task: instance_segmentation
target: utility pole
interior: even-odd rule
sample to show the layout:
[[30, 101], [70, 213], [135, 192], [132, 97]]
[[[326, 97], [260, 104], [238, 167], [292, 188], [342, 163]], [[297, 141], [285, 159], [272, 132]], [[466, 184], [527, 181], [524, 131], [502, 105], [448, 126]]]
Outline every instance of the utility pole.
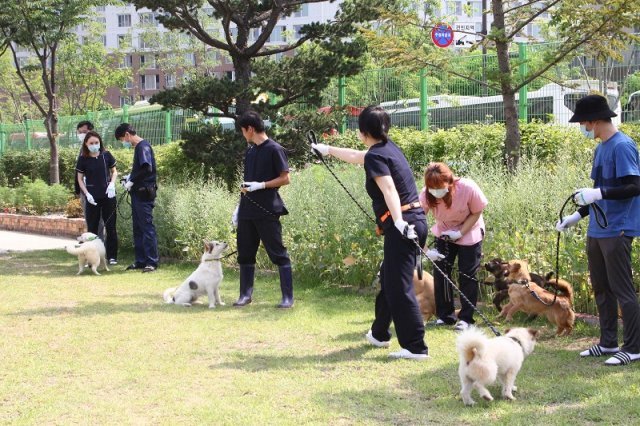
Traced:
[[486, 83], [487, 83], [486, 70], [487, 65], [486, 60], [487, 49], [486, 48], [486, 37], [488, 33], [487, 24], [487, 0], [482, 0], [482, 25], [481, 32], [483, 36], [482, 43], [482, 80], [484, 84], [483, 87], [483, 95], [486, 96], [488, 95], [488, 89]]

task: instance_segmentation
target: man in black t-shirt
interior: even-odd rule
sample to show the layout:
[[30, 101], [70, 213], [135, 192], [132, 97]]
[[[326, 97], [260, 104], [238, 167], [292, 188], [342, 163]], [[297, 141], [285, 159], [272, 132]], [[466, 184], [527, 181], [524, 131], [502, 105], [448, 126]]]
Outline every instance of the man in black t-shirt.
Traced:
[[253, 111], [247, 111], [237, 120], [244, 136], [250, 146], [245, 154], [244, 169], [244, 181], [242, 185], [240, 203], [233, 215], [233, 221], [237, 226], [238, 262], [240, 266], [240, 296], [233, 306], [241, 307], [251, 303], [253, 290], [256, 256], [261, 240], [271, 261], [278, 266], [279, 270], [282, 299], [277, 308], [291, 308], [294, 304], [291, 263], [286, 248], [283, 244], [280, 216], [289, 214], [278, 192], [279, 187], [290, 184], [289, 170], [286, 153], [280, 145], [266, 135], [263, 121], [259, 114]]
[[157, 188], [156, 179], [156, 164], [153, 150], [149, 142], [137, 135], [135, 130], [129, 123], [123, 123], [115, 129], [115, 138], [123, 143], [124, 147], [134, 146], [134, 153], [132, 170], [127, 181], [124, 185], [131, 196], [132, 219], [135, 257], [135, 261], [125, 269], [127, 270], [142, 269], [142, 272], [153, 272], [158, 266], [159, 259], [156, 230], [153, 221], [153, 211]]

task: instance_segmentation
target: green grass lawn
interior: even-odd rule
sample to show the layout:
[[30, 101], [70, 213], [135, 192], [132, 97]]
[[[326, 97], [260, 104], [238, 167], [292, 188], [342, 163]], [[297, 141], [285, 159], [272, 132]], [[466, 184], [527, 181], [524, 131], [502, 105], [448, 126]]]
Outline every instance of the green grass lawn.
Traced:
[[[297, 283], [295, 308], [286, 312], [274, 308], [280, 297], [277, 273], [262, 272], [257, 278], [253, 304], [241, 310], [230, 306], [237, 296], [237, 273], [227, 266], [221, 293], [226, 306], [208, 310], [206, 297], [191, 308], [163, 304], [162, 290], [178, 284], [195, 268], [195, 264], [164, 264], [155, 273], [125, 272], [123, 264], [97, 278], [88, 272], [76, 277], [76, 259], [61, 250], [0, 255], [0, 322], [2, 329], [0, 353], [0, 423], [33, 424], [405, 424], [631, 424], [640, 417], [640, 363], [625, 367], [604, 367], [602, 359], [579, 359], [577, 352], [594, 342], [598, 331], [579, 322], [572, 337], [554, 338], [553, 329], [541, 320], [533, 325], [543, 328], [543, 336], [534, 353], [527, 360], [518, 378], [517, 401], [480, 402], [473, 408], [464, 407], [460, 399], [454, 330], [426, 328], [431, 358], [425, 362], [387, 359], [387, 353], [399, 348], [395, 338], [390, 350], [368, 347], [363, 339], [372, 319], [374, 294], [323, 283]], [[497, 385], [489, 389], [499, 397]], [[487, 308], [492, 319], [496, 311]]]

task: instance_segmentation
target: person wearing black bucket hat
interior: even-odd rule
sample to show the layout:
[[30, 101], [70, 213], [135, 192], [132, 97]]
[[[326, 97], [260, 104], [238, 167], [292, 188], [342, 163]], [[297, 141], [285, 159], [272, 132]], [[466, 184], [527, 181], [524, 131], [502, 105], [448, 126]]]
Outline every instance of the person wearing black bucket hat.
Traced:
[[[598, 310], [601, 333], [599, 343], [581, 352], [580, 357], [594, 357], [609, 355], [605, 365], [624, 365], [640, 360], [640, 308], [632, 279], [631, 252], [633, 238], [640, 235], [640, 158], [635, 142], [628, 136], [618, 130], [610, 118], [617, 116], [609, 107], [605, 97], [598, 95], [588, 95], [577, 101], [574, 115], [568, 121], [580, 123], [582, 133], [588, 137], [601, 139], [595, 150], [591, 174], [594, 184], [594, 188], [584, 188], [575, 192], [574, 201], [581, 206], [574, 214], [565, 217], [555, 225], [558, 231], [565, 231], [589, 213], [590, 217], [587, 234], [587, 251], [590, 277]], [[588, 208], [593, 202], [601, 208], [609, 224], [602, 228], [597, 222], [594, 210]], [[622, 312], [624, 345], [618, 348], [618, 305]]]

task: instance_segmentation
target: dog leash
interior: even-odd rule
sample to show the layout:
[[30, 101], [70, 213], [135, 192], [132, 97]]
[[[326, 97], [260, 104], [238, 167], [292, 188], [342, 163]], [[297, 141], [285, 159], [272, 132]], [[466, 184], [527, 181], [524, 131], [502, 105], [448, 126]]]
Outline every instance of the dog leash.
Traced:
[[217, 258], [210, 259], [206, 259], [205, 262], [215, 261], [219, 261], [223, 259], [225, 259], [237, 253], [237, 250], [236, 250], [224, 256]]
[[[494, 326], [488, 318], [478, 309], [454, 283], [435, 262], [429, 259], [432, 263], [434, 267], [443, 277], [448, 283], [452, 287], [459, 293], [461, 298], [468, 304], [469, 304], [476, 313], [481, 317], [484, 322], [491, 330], [496, 336], [501, 336], [501, 334]], [[411, 240], [424, 256], [428, 258], [422, 247], [421, 247], [416, 239]]]
[[[338, 177], [333, 170], [325, 160], [320, 152], [313, 148], [313, 151], [317, 157], [327, 169], [340, 185], [351, 199], [363, 213], [370, 221], [377, 225], [375, 220], [362, 206], [355, 198], [346, 187]], [[313, 144], [317, 144], [317, 139], [315, 134], [312, 129], [307, 132], [307, 139], [310, 145]]]

